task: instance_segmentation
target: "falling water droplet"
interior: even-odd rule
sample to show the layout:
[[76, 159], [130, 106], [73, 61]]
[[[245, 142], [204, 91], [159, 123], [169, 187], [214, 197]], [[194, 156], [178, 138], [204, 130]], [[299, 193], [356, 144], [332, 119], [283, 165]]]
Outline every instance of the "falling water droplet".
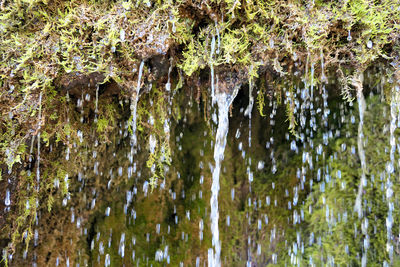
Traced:
[[10, 197], [10, 191], [8, 188], [6, 191], [5, 201], [5, 205], [8, 206], [10, 206], [11, 202]]
[[348, 39], [349, 43], [352, 39], [351, 32], [349, 28], [348, 33], [347, 41]]
[[367, 45], [367, 46], [370, 50], [371, 48], [372, 50], [373, 44], [371, 40], [368, 40]]

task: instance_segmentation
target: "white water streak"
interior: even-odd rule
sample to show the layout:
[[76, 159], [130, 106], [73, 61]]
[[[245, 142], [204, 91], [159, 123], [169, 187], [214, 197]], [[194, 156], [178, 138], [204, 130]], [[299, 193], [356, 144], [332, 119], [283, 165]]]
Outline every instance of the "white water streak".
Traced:
[[95, 107], [95, 112], [97, 116], [98, 110], [98, 104], [99, 90], [99, 86], [97, 83], [96, 88], [96, 92]]
[[139, 68], [138, 78], [136, 90], [131, 100], [131, 105], [130, 107], [132, 115], [131, 128], [132, 132], [131, 139], [131, 146], [133, 150], [137, 143], [136, 130], [137, 110], [137, 105], [139, 97], [141, 82], [142, 72], [143, 74], [144, 61], [142, 61]]
[[359, 114], [358, 137], [358, 154], [361, 162], [361, 166], [362, 172], [357, 195], [354, 208], [354, 211], [357, 212], [359, 218], [363, 217], [362, 216], [362, 197], [363, 187], [366, 182], [366, 160], [364, 146], [364, 136], [363, 132], [364, 114], [366, 108], [366, 104], [364, 96], [362, 90], [362, 86], [359, 82], [357, 87], [356, 85], [357, 91], [357, 98], [359, 110]]
[[[249, 81], [249, 104], [247, 110], [249, 118], [249, 124], [248, 137], [248, 141], [249, 153], [250, 151], [250, 150], [252, 142], [252, 130], [251, 132], [252, 126], [252, 111], [254, 103], [254, 99], [252, 91], [253, 91], [253, 82], [251, 78]], [[252, 173], [250, 168], [251, 166], [251, 159], [249, 156], [249, 159], [247, 169], [248, 178], [250, 186], [250, 193], [251, 191], [251, 183], [253, 180], [253, 173]], [[250, 72], [254, 71], [253, 70], [253, 65], [251, 65], [250, 68]]]
[[212, 105], [214, 104], [216, 100], [215, 98], [215, 94], [214, 77], [214, 73], [213, 58], [215, 50], [215, 36], [212, 37], [211, 47], [210, 56], [210, 60], [209, 65], [210, 63], [211, 77], [211, 87], [212, 101]]
[[390, 177], [394, 171], [395, 165], [395, 159], [394, 157], [396, 148], [396, 144], [395, 131], [397, 127], [397, 119], [399, 115], [399, 111], [400, 91], [399, 93], [400, 88], [396, 85], [391, 97], [391, 110], [390, 115], [391, 113], [390, 130], [390, 162], [387, 163], [386, 169], [387, 173], [386, 188], [386, 195], [388, 206], [388, 214], [386, 219], [387, 237], [387, 242], [386, 247], [389, 252], [389, 256], [392, 261], [393, 253], [392, 255], [393, 245], [391, 244], [392, 236], [393, 216], [392, 212], [394, 207], [392, 198], [393, 194], [392, 184], [391, 177]]
[[229, 108], [237, 94], [238, 88], [236, 88], [232, 96], [222, 93], [216, 94], [215, 98], [218, 104], [218, 125], [214, 150], [215, 169], [213, 169], [211, 194], [212, 193], [210, 202], [211, 206], [211, 223], [212, 241], [213, 249], [209, 249], [208, 258], [208, 265], [211, 267], [217, 267], [221, 266], [220, 260], [221, 246], [219, 238], [219, 233], [218, 222], [219, 218], [218, 195], [220, 187], [219, 180], [221, 165], [221, 163], [224, 157], [224, 153], [229, 126]]
[[[249, 149], [251, 146], [251, 127], [252, 111], [254, 103], [254, 98], [252, 93], [253, 89], [253, 84], [252, 79], [250, 79], [249, 84], [249, 105], [248, 109], [249, 123], [249, 135], [248, 139], [249, 145]], [[253, 69], [253, 65], [251, 65], [250, 67], [250, 71], [251, 73]]]
[[37, 186], [37, 187], [39, 191], [40, 175], [40, 135], [41, 123], [42, 117], [41, 119], [42, 101], [42, 92], [41, 90], [39, 97], [39, 104], [38, 123], [38, 131], [37, 138], [38, 136], [37, 145], [37, 166], [36, 170]]

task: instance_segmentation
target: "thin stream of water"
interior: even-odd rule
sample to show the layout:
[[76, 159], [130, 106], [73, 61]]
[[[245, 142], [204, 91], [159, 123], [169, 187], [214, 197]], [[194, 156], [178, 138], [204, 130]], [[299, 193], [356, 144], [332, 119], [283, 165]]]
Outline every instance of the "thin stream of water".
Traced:
[[366, 183], [366, 160], [364, 146], [364, 136], [363, 131], [364, 119], [364, 115], [366, 108], [366, 104], [364, 96], [360, 86], [357, 91], [357, 97], [359, 112], [359, 119], [360, 119], [358, 127], [358, 137], [357, 139], [358, 153], [361, 163], [361, 168], [362, 172], [361, 177], [359, 184], [358, 191], [355, 203], [354, 210], [358, 213], [358, 218], [362, 218], [362, 196], [364, 184]]
[[[144, 64], [143, 60], [140, 65], [139, 70], [138, 76], [137, 85], [135, 93], [131, 101], [131, 105], [130, 107], [132, 116], [131, 127], [132, 132], [131, 133], [131, 142], [132, 150], [134, 150], [137, 143], [136, 130], [137, 110], [137, 106], [139, 98], [140, 89], [141, 85], [141, 79], [143, 71]], [[132, 156], [134, 152], [135, 151], [132, 151]]]
[[215, 104], [216, 101], [215, 96], [215, 90], [214, 77], [214, 73], [213, 58], [215, 50], [215, 36], [212, 37], [211, 47], [210, 56], [210, 60], [209, 65], [210, 63], [211, 77], [211, 88], [212, 104]]
[[238, 91], [236, 91], [232, 97], [224, 93], [219, 93], [215, 96], [218, 106], [218, 125], [214, 149], [214, 156], [215, 164], [212, 175], [211, 200], [210, 199], [211, 209], [211, 228], [213, 249], [209, 249], [208, 254], [208, 263], [209, 267], [217, 267], [221, 266], [220, 260], [221, 246], [219, 238], [219, 228], [218, 223], [219, 219], [218, 196], [220, 188], [220, 177], [221, 163], [224, 158], [224, 154], [229, 126], [229, 108]]
[[388, 213], [386, 218], [387, 240], [386, 244], [389, 255], [391, 262], [393, 259], [392, 231], [393, 223], [393, 212], [394, 208], [393, 197], [392, 181], [391, 176], [395, 171], [395, 158], [396, 144], [395, 131], [397, 127], [397, 118], [399, 114], [399, 104], [400, 96], [399, 87], [395, 86], [394, 90], [392, 92], [390, 106], [390, 160], [386, 166], [387, 177], [386, 184], [386, 195], [388, 206]]

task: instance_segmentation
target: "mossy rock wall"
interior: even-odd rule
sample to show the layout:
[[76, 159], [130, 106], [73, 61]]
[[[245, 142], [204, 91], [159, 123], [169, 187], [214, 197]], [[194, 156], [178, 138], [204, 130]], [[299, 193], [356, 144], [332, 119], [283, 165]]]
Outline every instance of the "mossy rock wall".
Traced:
[[[131, 120], [128, 107], [139, 98], [137, 126], [145, 147], [150, 136], [156, 137], [159, 146], [146, 160], [149, 167], [157, 165], [151, 177], [152, 182], [163, 179], [163, 168], [171, 160], [169, 134], [163, 131], [164, 122], [184, 119], [187, 96], [198, 103], [203, 112], [204, 120], [210, 122], [212, 108], [210, 104], [212, 81], [222, 91], [231, 92], [235, 86], [242, 88], [239, 97], [245, 98], [244, 90], [253, 90], [260, 114], [267, 112], [265, 99], [287, 100], [298, 86], [311, 86], [320, 90], [333, 84], [340, 84], [334, 94], [342, 94], [347, 101], [353, 99], [358, 85], [362, 84], [363, 74], [378, 73], [377, 83], [385, 84], [383, 90], [388, 96], [400, 79], [399, 63], [400, 35], [400, 3], [388, 0], [376, 1], [351, 0], [345, 1], [121, 1], [87, 1], [18, 0], [0, 2], [0, 130], [1, 196], [7, 186], [12, 192], [10, 212], [0, 214], [1, 229], [7, 236], [2, 240], [11, 241], [10, 253], [21, 243], [28, 243], [35, 236], [32, 230], [38, 211], [51, 210], [55, 201], [60, 201], [69, 195], [67, 170], [78, 170], [81, 155], [65, 167], [53, 157], [73, 149], [82, 150], [96, 139], [102, 152], [115, 141], [112, 133], [123, 121]], [[288, 105], [286, 116], [291, 133], [296, 134], [296, 122], [292, 106]], [[52, 186], [57, 180], [61, 185], [56, 191]], [[142, 62], [144, 67], [141, 80], [139, 73]], [[0, 207], [3, 212], [7, 207], [1, 202]], [[41, 173], [36, 173], [39, 161]], [[153, 117], [155, 124], [148, 123]]]

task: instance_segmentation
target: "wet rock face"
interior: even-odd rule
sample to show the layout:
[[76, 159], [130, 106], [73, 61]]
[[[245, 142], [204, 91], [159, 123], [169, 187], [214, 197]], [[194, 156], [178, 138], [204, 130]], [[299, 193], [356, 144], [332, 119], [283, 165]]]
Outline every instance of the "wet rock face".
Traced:
[[217, 92], [224, 92], [230, 94], [232, 94], [235, 89], [236, 88], [240, 87], [248, 81], [247, 73], [243, 70], [230, 69], [224, 68], [222, 68], [217, 70], [218, 81], [217, 88]]
[[96, 72], [87, 75], [85, 74], [75, 72], [73, 73], [67, 74], [59, 79], [56, 83], [61, 90], [67, 92], [72, 96], [77, 97], [75, 98], [80, 98], [82, 94], [89, 94], [92, 96], [96, 96], [96, 88], [98, 84], [104, 81], [105, 77], [102, 73]]
[[88, 74], [76, 73], [68, 74], [64, 76], [58, 81], [56, 83], [61, 91], [68, 92], [71, 97], [78, 99], [89, 94], [92, 98], [96, 97], [96, 91], [98, 87], [98, 95], [108, 96], [121, 94], [121, 87], [115, 82], [111, 80], [110, 82], [103, 84], [105, 78], [104, 74], [97, 72]]
[[[135, 79], [127, 81], [122, 86], [112, 80], [110, 82], [104, 83], [106, 77], [103, 73], [95, 72], [88, 74], [86, 74], [75, 72], [63, 76], [55, 82], [56, 85], [61, 91], [68, 92], [70, 96], [78, 99], [88, 94], [92, 97], [96, 96], [97, 87], [99, 87], [98, 95], [106, 96], [121, 95], [123, 89], [128, 91], [136, 86], [136, 81]], [[165, 55], [156, 54], [149, 58], [145, 62], [145, 64], [148, 69], [148, 75], [145, 76], [147, 82], [164, 82], [170, 66], [170, 59]]]
[[212, 8], [212, 3], [206, 0], [206, 1], [202, 0], [198, 1], [199, 0], [194, 0], [192, 1], [187, 1], [184, 6], [184, 7], [181, 8], [181, 12], [185, 15], [194, 19], [201, 20], [207, 19], [208, 20], [213, 21], [217, 21], [221, 19], [221, 15], [217, 13], [220, 10]]
[[149, 77], [148, 76], [149, 81], [157, 81], [163, 78], [167, 78], [165, 76], [168, 72], [168, 70], [170, 66], [170, 62], [166, 56], [161, 55], [157, 55], [151, 58], [150, 57], [148, 64], [151, 69], [151, 71]]
[[139, 59], [146, 60], [155, 56], [160, 55], [165, 55], [168, 51], [173, 43], [167, 28], [167, 25], [157, 25], [162, 21], [169, 21], [165, 14], [164, 17], [157, 20], [149, 18], [143, 23], [139, 24], [135, 30], [135, 34], [130, 42], [134, 48], [135, 53]]
[[172, 42], [169, 37], [169, 35], [161, 32], [156, 32], [154, 33], [149, 33], [141, 34], [139, 38], [140, 42], [137, 42], [134, 46], [137, 52], [138, 57], [142, 59], [147, 59], [152, 57], [156, 55], [164, 55], [167, 53]]
[[73, 92], [77, 91], [80, 87], [84, 87], [95, 88], [97, 84], [101, 83], [104, 81], [105, 77], [102, 73], [96, 72], [87, 75], [76, 72], [75, 73], [67, 74], [62, 77], [61, 78], [58, 82], [58, 83], [61, 87], [63, 90], [67, 90]]

